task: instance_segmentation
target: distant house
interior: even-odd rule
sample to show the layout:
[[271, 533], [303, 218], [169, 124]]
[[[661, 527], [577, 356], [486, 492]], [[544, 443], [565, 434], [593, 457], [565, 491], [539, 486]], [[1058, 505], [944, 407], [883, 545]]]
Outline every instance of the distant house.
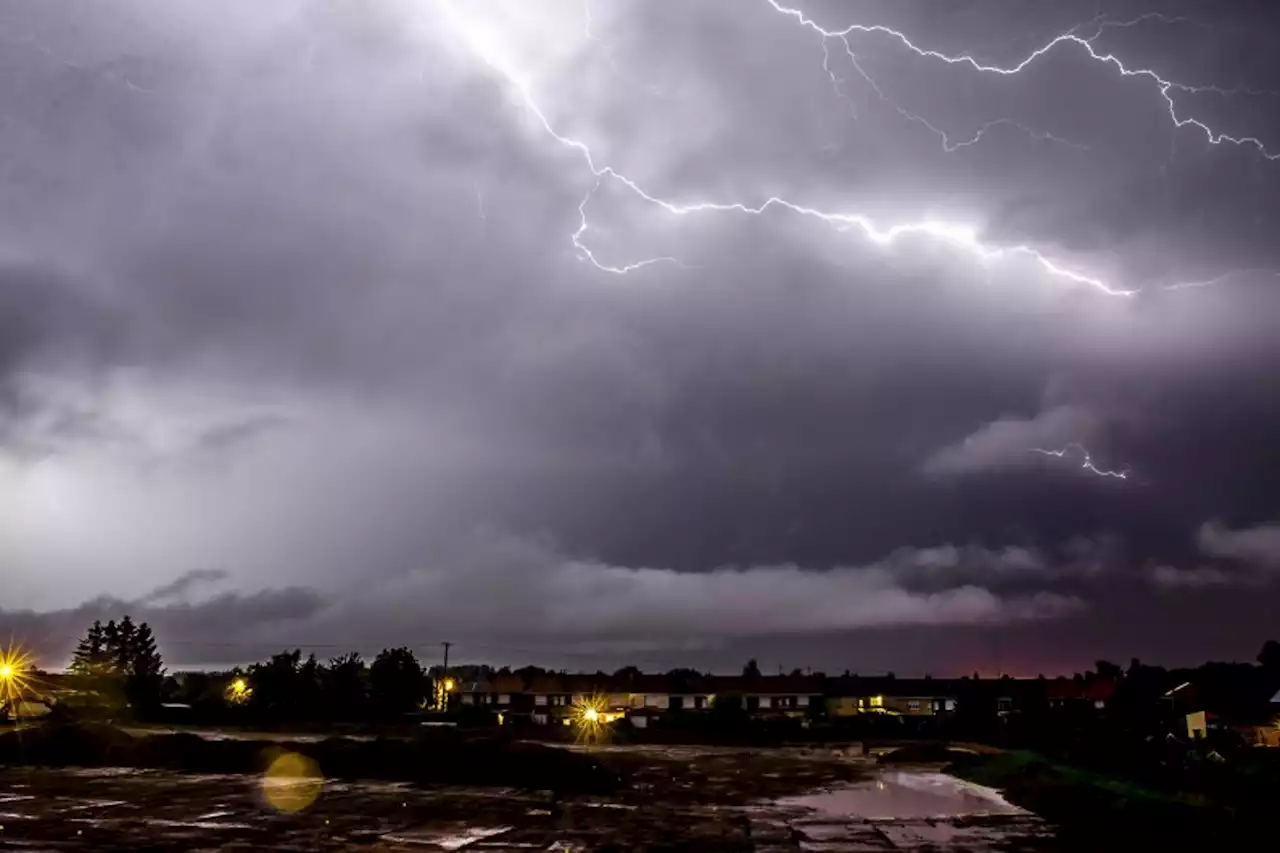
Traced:
[[1277, 717], [1280, 693], [1266, 699], [1270, 691], [1265, 685], [1245, 683], [1215, 683], [1207, 681], [1202, 683], [1184, 682], [1164, 693], [1163, 700], [1176, 718], [1184, 721], [1186, 738], [1194, 740], [1207, 737], [1214, 733], [1232, 732], [1250, 745], [1280, 748], [1280, 721]]
[[959, 690], [956, 682], [946, 679], [901, 679], [885, 677], [871, 677], [848, 676], [828, 680], [826, 694], [827, 713], [833, 717], [848, 717], [863, 714], [890, 714], [906, 716], [936, 716], [956, 712], [959, 701]]
[[571, 687], [565, 683], [567, 679], [558, 675], [541, 675], [533, 678], [525, 687], [525, 694], [532, 698], [531, 717], [534, 722], [540, 724], [558, 722], [568, 717], [572, 707], [573, 692]]
[[778, 675], [749, 678], [719, 678], [718, 693], [739, 694], [742, 698], [742, 706], [747, 713], [755, 716], [802, 717], [808, 714], [810, 708], [820, 703], [823, 697], [823, 686], [821, 680], [801, 675]]
[[1117, 689], [1115, 681], [1108, 679], [1076, 679], [1059, 678], [1046, 682], [1045, 693], [1048, 708], [1060, 710], [1085, 709], [1097, 711], [1105, 710], [1114, 700]]
[[463, 683], [456, 689], [457, 701], [460, 705], [486, 707], [498, 712], [514, 710], [524, 710], [522, 700], [525, 694], [524, 680], [520, 676], [507, 672], [501, 672], [490, 674], [483, 674], [473, 681]]

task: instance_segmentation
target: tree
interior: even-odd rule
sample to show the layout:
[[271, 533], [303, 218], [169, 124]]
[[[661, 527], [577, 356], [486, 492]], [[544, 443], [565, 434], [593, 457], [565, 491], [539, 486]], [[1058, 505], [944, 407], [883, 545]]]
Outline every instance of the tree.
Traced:
[[744, 678], [761, 678], [761, 672], [756, 659], [751, 658], [744, 667], [742, 674]]
[[387, 716], [401, 715], [417, 708], [426, 696], [424, 671], [410, 648], [400, 648], [384, 649], [377, 655], [369, 670], [371, 698], [377, 710]]
[[72, 662], [69, 669], [72, 674], [84, 677], [101, 674], [107, 662], [104, 629], [100, 620], [96, 620], [79, 642], [75, 650]]
[[639, 668], [633, 665], [627, 665], [616, 671], [613, 675], [613, 677], [631, 684], [638, 680], [644, 674]]
[[1119, 665], [1103, 660], [1099, 660], [1094, 664], [1099, 680], [1116, 682], [1120, 681], [1124, 674], [1123, 670]]
[[252, 692], [249, 704], [256, 712], [273, 717], [290, 717], [297, 709], [297, 693], [298, 675], [301, 664], [300, 648], [273, 655], [267, 662], [252, 665], [248, 671]]
[[368, 689], [367, 684], [368, 668], [358, 653], [352, 653], [332, 658], [320, 672], [320, 686], [323, 706], [332, 717], [344, 720], [358, 719], [365, 711]]
[[743, 696], [736, 694], [717, 694], [714, 698], [707, 719], [712, 731], [720, 733], [729, 732], [745, 727], [749, 720], [749, 715], [744, 706]]
[[118, 625], [113, 619], [104, 626], [96, 620], [77, 645], [71, 667], [81, 689], [98, 697], [99, 703], [114, 706], [130, 705], [136, 709], [147, 709], [158, 704], [164, 675], [163, 663], [151, 630], [145, 622], [137, 626], [127, 614]]
[[667, 677], [674, 693], [683, 693], [696, 692], [694, 687], [702, 677], [698, 671], [690, 668], [677, 668], [668, 672]]
[[[134, 629], [127, 616], [122, 623], [122, 639], [127, 636], [128, 644], [122, 651], [126, 695], [134, 708], [145, 709], [158, 705], [164, 680], [164, 667], [152, 631], [147, 623], [142, 623]], [[128, 633], [123, 628], [129, 622]]]
[[1268, 640], [1264, 644], [1257, 657], [1258, 663], [1266, 670], [1272, 672], [1280, 672], [1280, 643], [1275, 640]]
[[131, 670], [137, 641], [137, 629], [129, 616], [125, 615], [116, 629], [116, 634], [112, 649], [112, 655], [115, 668], [118, 672], [127, 673]]

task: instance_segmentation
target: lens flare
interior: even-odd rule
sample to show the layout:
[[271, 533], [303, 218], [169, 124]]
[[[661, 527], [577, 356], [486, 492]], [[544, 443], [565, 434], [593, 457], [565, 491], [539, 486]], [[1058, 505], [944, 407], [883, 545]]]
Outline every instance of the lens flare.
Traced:
[[267, 803], [278, 811], [286, 813], [298, 813], [311, 806], [319, 796], [323, 787], [323, 777], [316, 762], [301, 754], [285, 751], [276, 755], [265, 772], [261, 782], [262, 793]]
[[597, 695], [579, 697], [574, 703], [571, 717], [566, 721], [574, 726], [576, 738], [579, 742], [588, 743], [597, 742], [606, 738], [610, 730], [610, 724], [624, 715], [609, 711], [607, 699], [602, 696]]
[[34, 659], [19, 646], [12, 644], [0, 652], [0, 708], [6, 708], [15, 716], [22, 702], [32, 691], [34, 675]]
[[252, 697], [253, 691], [247, 680], [242, 677], [238, 677], [228, 684], [224, 693], [225, 698], [228, 703], [234, 705], [242, 705], [247, 703]]

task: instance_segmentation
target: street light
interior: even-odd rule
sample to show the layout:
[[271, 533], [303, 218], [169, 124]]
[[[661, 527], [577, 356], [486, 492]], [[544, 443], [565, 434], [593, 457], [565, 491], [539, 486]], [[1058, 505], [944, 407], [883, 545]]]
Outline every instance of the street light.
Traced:
[[14, 704], [20, 700], [29, 687], [29, 676], [32, 670], [32, 658], [17, 647], [11, 646], [6, 649], [0, 649], [0, 704], [5, 703]]

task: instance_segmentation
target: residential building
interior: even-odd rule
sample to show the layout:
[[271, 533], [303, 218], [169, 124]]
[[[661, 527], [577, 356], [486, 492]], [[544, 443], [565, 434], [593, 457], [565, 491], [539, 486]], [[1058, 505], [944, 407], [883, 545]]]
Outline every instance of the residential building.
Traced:
[[956, 712], [959, 702], [958, 682], [946, 679], [901, 679], [886, 677], [846, 676], [827, 680], [826, 703], [828, 714], [833, 717], [847, 717], [862, 714], [893, 714], [907, 716], [934, 716]]

